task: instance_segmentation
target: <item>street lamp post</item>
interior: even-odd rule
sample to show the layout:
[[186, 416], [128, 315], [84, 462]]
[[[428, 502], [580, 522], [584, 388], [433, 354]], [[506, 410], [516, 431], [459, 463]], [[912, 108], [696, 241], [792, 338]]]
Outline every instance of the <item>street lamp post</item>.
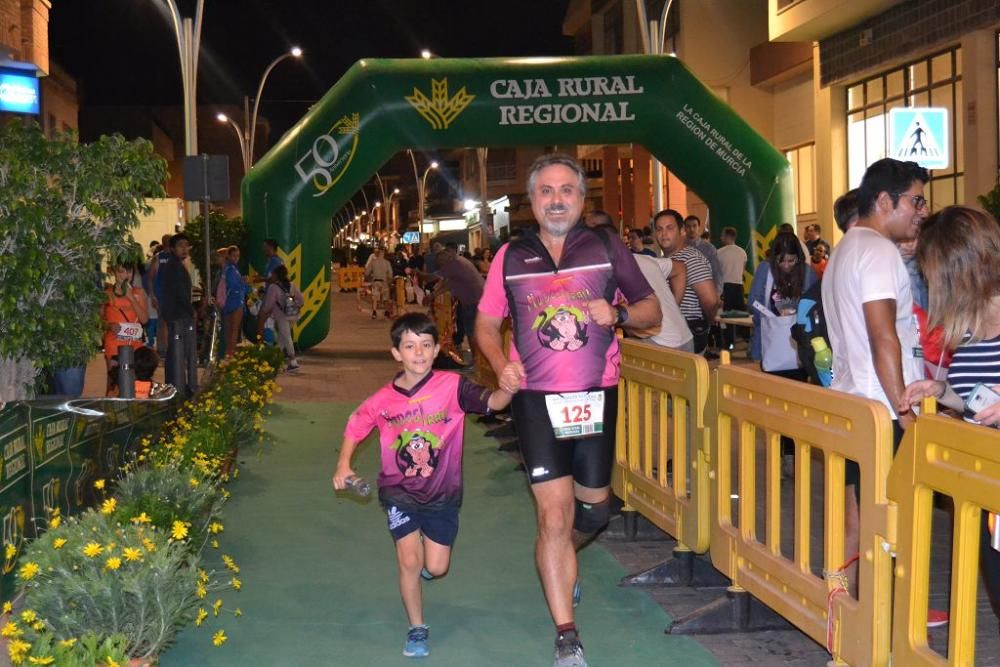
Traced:
[[222, 123], [230, 123], [236, 133], [240, 146], [245, 176], [254, 164], [254, 156], [257, 122], [260, 102], [264, 86], [269, 75], [276, 65], [288, 58], [302, 58], [302, 49], [296, 46], [273, 60], [264, 71], [259, 82], [253, 108], [252, 115], [249, 111], [247, 101], [244, 97], [244, 119], [242, 128], [232, 119], [222, 113], [217, 114], [216, 119]]
[[417, 175], [419, 174], [413, 151], [408, 149], [407, 152], [410, 156], [413, 167], [415, 180], [417, 186], [418, 196], [418, 233], [422, 234], [426, 200], [426, 180], [429, 172], [434, 169], [437, 169], [439, 165], [436, 161], [432, 161], [424, 171], [422, 176]]

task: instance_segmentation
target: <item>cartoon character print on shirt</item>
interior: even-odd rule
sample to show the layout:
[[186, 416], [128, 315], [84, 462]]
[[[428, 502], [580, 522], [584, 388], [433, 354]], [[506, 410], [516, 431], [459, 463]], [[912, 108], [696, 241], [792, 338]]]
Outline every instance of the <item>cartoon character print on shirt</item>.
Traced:
[[440, 443], [438, 438], [431, 433], [420, 431], [403, 431], [398, 437], [393, 446], [396, 451], [396, 461], [400, 471], [406, 477], [416, 477], [429, 478], [434, 472], [437, 466], [440, 453]]
[[539, 341], [543, 346], [556, 351], [575, 351], [585, 346], [588, 340], [587, 331], [587, 316], [577, 308], [565, 305], [547, 307], [537, 315], [532, 327], [536, 332]]

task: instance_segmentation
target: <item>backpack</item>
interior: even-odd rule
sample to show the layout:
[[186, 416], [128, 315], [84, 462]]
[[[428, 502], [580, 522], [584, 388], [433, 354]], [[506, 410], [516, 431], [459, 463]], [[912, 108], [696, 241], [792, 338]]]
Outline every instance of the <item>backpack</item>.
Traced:
[[822, 280], [818, 280], [803, 293], [799, 301], [796, 322], [792, 327], [792, 335], [797, 343], [798, 355], [803, 369], [806, 370], [813, 383], [822, 386], [829, 386], [829, 378], [821, 377], [814, 363], [815, 352], [811, 344], [812, 339], [820, 337], [825, 340], [828, 347], [832, 352], [822, 300]]
[[283, 313], [288, 318], [297, 318], [300, 311], [300, 307], [292, 293], [290, 284], [288, 290], [286, 290], [279, 285], [279, 289], [281, 289], [283, 296], [278, 300]]

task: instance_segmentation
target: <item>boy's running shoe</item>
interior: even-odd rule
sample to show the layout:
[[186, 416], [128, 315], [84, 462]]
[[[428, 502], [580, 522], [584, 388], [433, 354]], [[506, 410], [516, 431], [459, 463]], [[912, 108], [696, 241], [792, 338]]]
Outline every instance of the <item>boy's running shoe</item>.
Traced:
[[581, 583], [578, 577], [573, 588], [572, 595], [572, 599], [574, 608], [580, 604], [582, 596], [582, 592]]
[[576, 632], [571, 630], [558, 635], [555, 644], [555, 656], [553, 667], [587, 667], [587, 663], [584, 657], [583, 651], [583, 647]]
[[427, 625], [417, 625], [410, 628], [407, 635], [407, 639], [403, 651], [403, 655], [407, 657], [421, 658], [429, 655], [428, 641], [429, 635], [429, 629]]
[[430, 581], [436, 578], [432, 575], [424, 566], [420, 573], [421, 578], [426, 581]]

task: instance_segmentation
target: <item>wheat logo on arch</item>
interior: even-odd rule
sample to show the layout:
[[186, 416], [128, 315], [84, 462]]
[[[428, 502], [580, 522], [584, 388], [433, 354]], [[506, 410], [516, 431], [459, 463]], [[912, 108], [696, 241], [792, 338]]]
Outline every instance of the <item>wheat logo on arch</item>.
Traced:
[[431, 83], [432, 91], [431, 99], [415, 87], [412, 95], [404, 97], [431, 125], [436, 130], [447, 129], [457, 116], [462, 113], [476, 96], [469, 94], [464, 86], [456, 92], [454, 96], [449, 98], [447, 78], [439, 80], [432, 79]]

